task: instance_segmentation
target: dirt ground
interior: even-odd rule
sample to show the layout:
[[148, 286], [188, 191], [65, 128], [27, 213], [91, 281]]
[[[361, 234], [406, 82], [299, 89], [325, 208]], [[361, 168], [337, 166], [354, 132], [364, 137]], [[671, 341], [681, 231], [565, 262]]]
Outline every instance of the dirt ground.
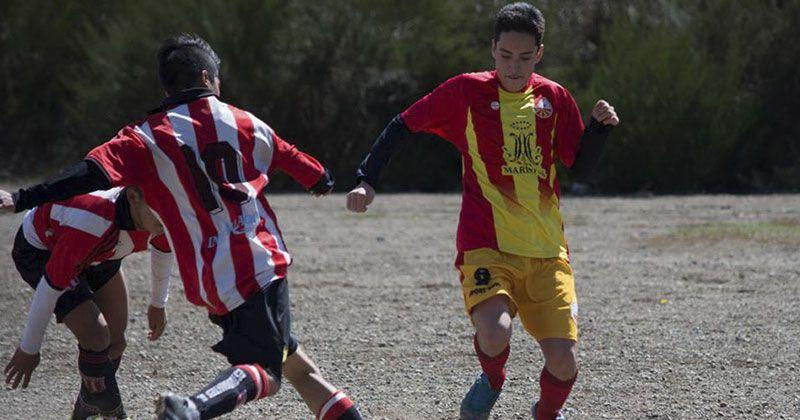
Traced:
[[[619, 418], [654, 419], [763, 418], [800, 418], [800, 307], [797, 303], [800, 290], [800, 195], [775, 196], [705, 196], [645, 198], [565, 198], [563, 205], [580, 303], [581, 372], [565, 413], [569, 419]], [[358, 216], [345, 213], [341, 195], [320, 199], [297, 195], [271, 197], [295, 263], [290, 270], [294, 333], [330, 380], [344, 388], [371, 419], [454, 419], [459, 403], [480, 368], [471, 350], [472, 327], [463, 312], [457, 277], [452, 265], [460, 197], [453, 195], [380, 195], [369, 213]], [[226, 364], [208, 348], [220, 337], [201, 309], [190, 306], [183, 297], [179, 280], [173, 281], [167, 333], [156, 343], [146, 341], [148, 261], [143, 255], [129, 258], [124, 265], [132, 303], [127, 348], [119, 378], [129, 413], [136, 419], [152, 418], [152, 399], [158, 391], [194, 392]], [[0, 390], [0, 419], [67, 419], [78, 385], [75, 341], [64, 327], [51, 325], [44, 345], [42, 361], [28, 391]], [[17, 276], [10, 258], [11, 242], [21, 216], [0, 216], [0, 300], [3, 367], [12, 353], [21, 331], [32, 292]], [[532, 400], [537, 394], [542, 359], [537, 347], [516, 321], [507, 384], [493, 414], [496, 419], [527, 419]], [[247, 405], [228, 418], [312, 419], [296, 393], [288, 385], [274, 398]]]

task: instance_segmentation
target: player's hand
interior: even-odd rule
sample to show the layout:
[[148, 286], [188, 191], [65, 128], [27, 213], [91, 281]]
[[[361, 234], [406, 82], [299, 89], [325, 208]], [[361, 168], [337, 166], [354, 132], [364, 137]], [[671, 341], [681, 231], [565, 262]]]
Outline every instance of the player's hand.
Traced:
[[151, 341], [157, 340], [164, 332], [167, 323], [166, 308], [158, 308], [149, 304], [147, 312], [149, 330], [148, 335], [148, 339]]
[[353, 212], [362, 213], [366, 211], [368, 206], [373, 202], [375, 195], [374, 189], [368, 184], [362, 181], [358, 186], [348, 193], [346, 197], [347, 203], [347, 209]]
[[4, 372], [6, 375], [6, 385], [13, 389], [17, 389], [22, 381], [22, 389], [27, 388], [33, 372], [40, 363], [40, 353], [29, 354], [18, 348], [5, 368]]
[[4, 190], [0, 190], [0, 213], [14, 213], [16, 209], [12, 194]]
[[614, 107], [604, 100], [599, 100], [594, 107], [592, 111], [592, 117], [598, 121], [605, 125], [609, 125], [614, 126], [618, 125], [620, 121], [614, 108]]

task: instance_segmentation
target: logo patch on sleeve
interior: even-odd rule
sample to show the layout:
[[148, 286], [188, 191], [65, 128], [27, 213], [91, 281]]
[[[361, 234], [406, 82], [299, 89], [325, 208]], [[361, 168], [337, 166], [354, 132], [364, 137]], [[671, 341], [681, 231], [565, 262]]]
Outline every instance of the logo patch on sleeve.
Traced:
[[545, 119], [550, 117], [553, 112], [553, 107], [549, 100], [546, 97], [542, 96], [535, 100], [534, 106], [534, 110], [537, 117]]

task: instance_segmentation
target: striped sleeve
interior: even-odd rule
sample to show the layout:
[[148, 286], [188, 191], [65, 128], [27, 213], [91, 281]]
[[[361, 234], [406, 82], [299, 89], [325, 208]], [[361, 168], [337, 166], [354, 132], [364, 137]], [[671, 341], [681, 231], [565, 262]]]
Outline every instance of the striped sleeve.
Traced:
[[312, 188], [320, 179], [325, 174], [325, 170], [321, 163], [311, 156], [301, 151], [295, 146], [287, 142], [273, 132], [274, 152], [269, 172], [277, 169], [289, 175], [306, 189]]
[[148, 148], [135, 133], [133, 128], [129, 126], [119, 131], [114, 138], [90, 151], [86, 158], [97, 163], [104, 171], [113, 186], [119, 186], [142, 185], [152, 174], [152, 169], [144, 163], [149, 161]]

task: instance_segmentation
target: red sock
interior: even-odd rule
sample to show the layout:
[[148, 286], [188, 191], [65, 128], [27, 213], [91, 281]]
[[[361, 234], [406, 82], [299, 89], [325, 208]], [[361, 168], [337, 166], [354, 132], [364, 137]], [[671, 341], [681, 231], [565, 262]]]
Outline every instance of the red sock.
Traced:
[[499, 354], [493, 357], [488, 356], [481, 350], [477, 338], [476, 334], [473, 341], [475, 350], [484, 373], [486, 374], [489, 380], [491, 388], [497, 391], [501, 390], [506, 378], [506, 372], [504, 368], [510, 353], [510, 346], [508, 346]]
[[362, 418], [359, 411], [351, 400], [341, 391], [335, 391], [323, 405], [317, 416], [317, 420], [361, 420]]
[[537, 419], [542, 420], [549, 420], [554, 419], [564, 404], [571, 391], [577, 377], [577, 373], [573, 378], [565, 381], [558, 379], [543, 367], [540, 378], [540, 387], [541, 393], [536, 412]]

